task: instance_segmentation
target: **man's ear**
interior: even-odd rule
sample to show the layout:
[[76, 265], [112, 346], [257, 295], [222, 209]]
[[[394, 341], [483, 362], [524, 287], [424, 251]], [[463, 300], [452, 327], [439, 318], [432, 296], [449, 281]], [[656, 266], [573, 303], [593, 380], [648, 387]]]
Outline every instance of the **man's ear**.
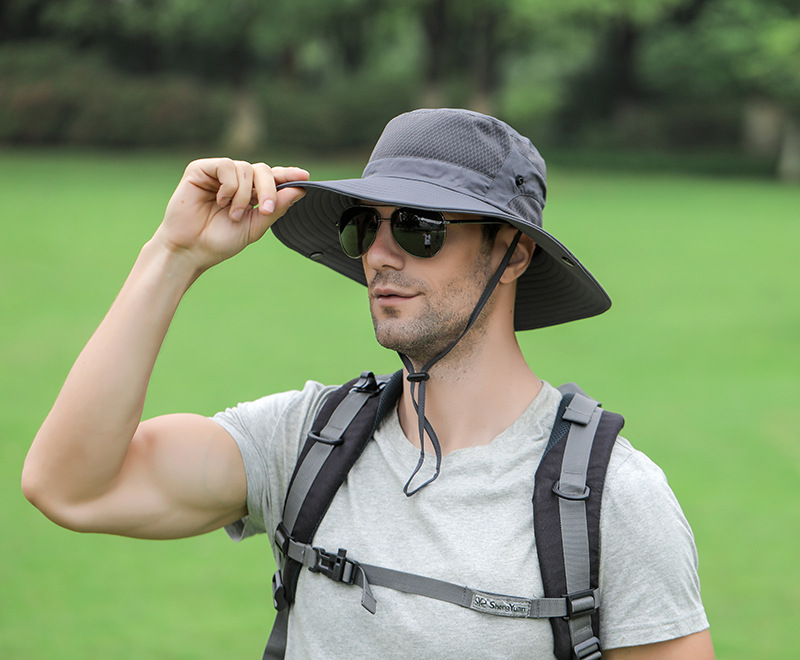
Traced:
[[[511, 258], [500, 280], [501, 283], [510, 283], [516, 280], [527, 270], [533, 255], [536, 245], [532, 238], [523, 233]], [[512, 242], [518, 231], [515, 227], [509, 226], [502, 228], [497, 235], [495, 243], [495, 249], [500, 251], [501, 255], [505, 254]]]

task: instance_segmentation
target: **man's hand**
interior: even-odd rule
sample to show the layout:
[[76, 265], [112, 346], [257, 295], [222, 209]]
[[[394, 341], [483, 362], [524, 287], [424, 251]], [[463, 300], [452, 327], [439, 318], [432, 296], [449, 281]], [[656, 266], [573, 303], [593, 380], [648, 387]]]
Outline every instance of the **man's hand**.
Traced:
[[196, 160], [189, 164], [167, 207], [164, 219], [154, 238], [171, 252], [180, 253], [192, 260], [196, 269], [201, 272], [234, 255], [263, 236], [266, 231], [295, 202], [303, 196], [304, 190], [290, 187], [276, 192], [277, 185], [291, 181], [308, 180], [308, 171], [295, 167], [270, 167], [263, 163], [254, 164], [223, 158]]

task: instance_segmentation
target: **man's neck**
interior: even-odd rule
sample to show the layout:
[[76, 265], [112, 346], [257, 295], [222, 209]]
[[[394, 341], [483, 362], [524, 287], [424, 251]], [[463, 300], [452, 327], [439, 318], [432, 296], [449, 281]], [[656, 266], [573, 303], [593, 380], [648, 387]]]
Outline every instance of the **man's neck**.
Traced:
[[[528, 366], [513, 335], [510, 340], [503, 342], [483, 342], [465, 357], [456, 351], [432, 367], [426, 389], [425, 414], [436, 432], [444, 454], [463, 448], [487, 444], [508, 427], [521, 415], [541, 390], [542, 383]], [[410, 394], [410, 383], [406, 380], [398, 409], [401, 426], [406, 436], [415, 446], [419, 446], [418, 419]]]

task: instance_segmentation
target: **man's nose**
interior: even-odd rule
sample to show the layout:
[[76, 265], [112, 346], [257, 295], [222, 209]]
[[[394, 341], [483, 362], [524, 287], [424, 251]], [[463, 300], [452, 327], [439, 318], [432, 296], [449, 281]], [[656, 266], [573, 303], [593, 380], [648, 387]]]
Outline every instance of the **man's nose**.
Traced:
[[386, 219], [381, 219], [374, 241], [363, 257], [368, 265], [377, 270], [387, 267], [398, 269], [402, 267], [405, 253], [395, 240], [392, 234], [390, 222]]

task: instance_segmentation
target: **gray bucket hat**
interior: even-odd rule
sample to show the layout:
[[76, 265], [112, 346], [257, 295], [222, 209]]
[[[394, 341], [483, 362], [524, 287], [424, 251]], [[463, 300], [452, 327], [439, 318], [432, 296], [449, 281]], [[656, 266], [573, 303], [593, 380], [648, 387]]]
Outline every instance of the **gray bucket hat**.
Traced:
[[272, 226], [278, 240], [306, 257], [319, 262], [360, 283], [366, 284], [361, 261], [347, 257], [339, 245], [337, 222], [343, 210], [362, 199], [394, 206], [407, 206], [449, 212], [474, 214], [504, 220], [529, 236], [539, 245], [530, 265], [517, 284], [514, 326], [517, 331], [539, 328], [597, 315], [611, 307], [610, 298], [590, 273], [566, 247], [542, 229], [542, 215], [546, 194], [545, 161], [529, 140], [498, 119], [470, 111], [457, 109], [422, 109], [400, 115], [388, 123], [374, 149], [361, 178], [329, 181], [298, 181], [282, 185], [305, 188], [307, 194]]

